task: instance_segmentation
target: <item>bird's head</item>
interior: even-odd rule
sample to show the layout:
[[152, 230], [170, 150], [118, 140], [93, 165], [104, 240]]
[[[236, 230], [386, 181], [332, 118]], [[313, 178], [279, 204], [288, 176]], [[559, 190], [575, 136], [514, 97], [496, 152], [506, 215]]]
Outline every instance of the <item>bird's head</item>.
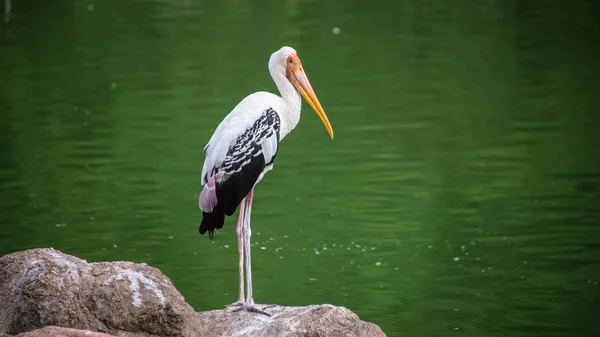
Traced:
[[304, 99], [308, 102], [311, 107], [317, 114], [323, 123], [332, 139], [334, 136], [333, 130], [327, 116], [324, 111], [303, 69], [302, 63], [295, 50], [290, 47], [285, 46], [280, 49], [271, 55], [268, 67], [277, 72], [281, 72], [291, 83]]

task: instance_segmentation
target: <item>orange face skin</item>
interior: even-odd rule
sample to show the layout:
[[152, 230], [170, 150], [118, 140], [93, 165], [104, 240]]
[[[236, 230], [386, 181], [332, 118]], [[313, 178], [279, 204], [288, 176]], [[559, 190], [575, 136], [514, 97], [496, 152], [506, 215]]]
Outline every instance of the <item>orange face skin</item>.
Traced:
[[287, 58], [286, 65], [287, 63], [286, 72], [286, 76], [289, 80], [292, 74], [296, 73], [296, 71], [301, 70], [302, 70], [302, 64], [299, 58], [296, 54], [292, 54]]

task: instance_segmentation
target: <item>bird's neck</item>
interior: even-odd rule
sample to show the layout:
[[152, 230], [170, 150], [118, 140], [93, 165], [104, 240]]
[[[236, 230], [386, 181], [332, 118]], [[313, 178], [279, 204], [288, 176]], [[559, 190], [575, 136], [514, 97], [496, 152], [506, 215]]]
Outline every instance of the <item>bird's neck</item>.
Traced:
[[299, 93], [287, 78], [282, 74], [277, 73], [272, 75], [273, 79], [280, 93], [284, 103], [283, 109], [280, 113], [281, 123], [281, 139], [297, 126], [300, 118], [301, 102], [301, 96]]

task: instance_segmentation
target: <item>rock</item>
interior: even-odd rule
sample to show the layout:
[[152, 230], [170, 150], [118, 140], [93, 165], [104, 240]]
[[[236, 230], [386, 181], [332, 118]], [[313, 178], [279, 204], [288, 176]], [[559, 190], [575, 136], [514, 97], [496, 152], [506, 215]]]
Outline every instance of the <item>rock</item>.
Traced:
[[290, 307], [276, 306], [265, 309], [272, 317], [260, 314], [238, 311], [233, 307], [229, 307], [222, 310], [216, 310], [198, 313], [203, 325], [206, 336], [228, 336], [269, 337], [273, 336], [282, 337], [379, 337], [385, 337], [384, 333], [377, 325], [360, 320], [358, 316], [346, 308], [326, 304], [301, 307]]
[[80, 330], [61, 327], [53, 326], [48, 326], [43, 328], [20, 334], [14, 337], [114, 337], [113, 335], [97, 332], [93, 332], [85, 330]]
[[129, 262], [112, 262], [90, 263], [53, 249], [34, 249], [6, 255], [0, 258], [0, 336], [33, 337], [59, 336], [72, 337], [106, 337], [110, 336], [129, 337], [175, 336], [188, 337], [203, 337], [202, 326], [206, 336], [291, 337], [347, 336], [352, 337], [386, 337], [376, 324], [361, 321], [358, 316], [346, 308], [329, 305], [316, 305], [304, 307], [290, 307], [274, 306], [266, 309], [273, 317], [237, 310], [233, 307], [197, 313], [187, 304], [168, 278], [155, 268], [146, 265]]
[[137, 264], [130, 262], [113, 262], [91, 263], [53, 249], [34, 249], [6, 255], [0, 258], [0, 334], [17, 334], [52, 325], [107, 333], [125, 337], [174, 336], [202, 336], [200, 319], [167, 277], [158, 270], [144, 264]]

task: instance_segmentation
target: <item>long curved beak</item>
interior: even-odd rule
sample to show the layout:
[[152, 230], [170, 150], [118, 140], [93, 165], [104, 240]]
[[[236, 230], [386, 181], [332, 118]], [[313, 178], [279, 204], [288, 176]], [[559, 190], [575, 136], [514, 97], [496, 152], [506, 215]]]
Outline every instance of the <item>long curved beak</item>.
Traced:
[[298, 69], [290, 76], [290, 80], [302, 96], [309, 104], [319, 117], [327, 130], [332, 140], [334, 137], [333, 130], [328, 118], [320, 104], [312, 87], [306, 75], [302, 69]]

